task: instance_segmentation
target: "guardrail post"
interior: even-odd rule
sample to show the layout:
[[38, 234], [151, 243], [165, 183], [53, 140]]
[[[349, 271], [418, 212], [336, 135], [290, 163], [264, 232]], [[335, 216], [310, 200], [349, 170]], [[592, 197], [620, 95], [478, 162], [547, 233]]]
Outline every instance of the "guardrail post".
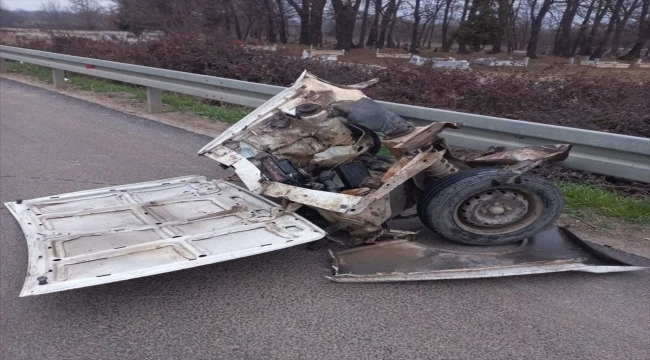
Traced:
[[147, 104], [149, 113], [158, 113], [162, 112], [162, 90], [157, 88], [147, 87]]
[[64, 70], [60, 69], [52, 69], [53, 77], [53, 83], [55, 88], [62, 88], [66, 86], [64, 72]]
[[7, 69], [6, 60], [5, 58], [0, 58], [0, 74], [3, 74], [7, 73]]

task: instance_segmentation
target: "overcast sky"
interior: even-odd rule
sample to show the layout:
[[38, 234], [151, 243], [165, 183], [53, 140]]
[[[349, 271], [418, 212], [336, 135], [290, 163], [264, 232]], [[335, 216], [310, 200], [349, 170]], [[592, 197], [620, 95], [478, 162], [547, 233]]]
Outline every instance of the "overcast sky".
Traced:
[[[19, 9], [28, 10], [38, 10], [41, 8], [41, 4], [44, 0], [2, 0], [3, 5], [8, 9], [13, 10]], [[68, 6], [69, 4], [68, 0], [58, 0], [64, 6]], [[111, 1], [107, 0], [98, 0], [104, 5], [109, 5]]]

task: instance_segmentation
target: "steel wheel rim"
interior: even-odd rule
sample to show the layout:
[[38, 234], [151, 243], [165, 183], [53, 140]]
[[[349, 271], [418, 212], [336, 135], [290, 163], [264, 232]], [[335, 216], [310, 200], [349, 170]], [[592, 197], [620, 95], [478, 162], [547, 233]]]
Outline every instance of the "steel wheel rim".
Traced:
[[456, 206], [453, 213], [454, 222], [462, 228], [474, 233], [493, 235], [504, 234], [520, 230], [535, 222], [541, 214], [543, 207], [542, 199], [537, 195], [517, 188], [505, 187], [500, 187], [474, 193]]

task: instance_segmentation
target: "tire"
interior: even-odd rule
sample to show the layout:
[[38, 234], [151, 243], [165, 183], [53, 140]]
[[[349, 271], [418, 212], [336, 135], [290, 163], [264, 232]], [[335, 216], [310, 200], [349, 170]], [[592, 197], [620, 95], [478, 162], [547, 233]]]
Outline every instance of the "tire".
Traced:
[[[423, 223], [434, 232], [450, 240], [464, 244], [479, 245], [501, 245], [526, 239], [540, 232], [554, 223], [562, 212], [564, 203], [562, 194], [552, 183], [537, 177], [526, 175], [515, 178], [515, 173], [496, 168], [478, 168], [458, 172], [435, 182], [425, 191], [417, 207], [418, 215]], [[508, 185], [508, 179], [517, 179]]]

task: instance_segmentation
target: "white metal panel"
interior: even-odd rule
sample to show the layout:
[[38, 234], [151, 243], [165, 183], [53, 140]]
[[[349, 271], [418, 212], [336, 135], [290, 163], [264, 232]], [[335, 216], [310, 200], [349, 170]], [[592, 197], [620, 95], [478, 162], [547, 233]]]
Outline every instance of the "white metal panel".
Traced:
[[276, 204], [230, 183], [197, 176], [184, 177], [84, 191], [5, 204], [18, 221], [27, 238], [29, 257], [29, 268], [21, 296], [35, 295], [113, 282], [189, 268], [267, 252], [317, 240], [325, 235], [324, 231], [298, 215], [284, 211]]

